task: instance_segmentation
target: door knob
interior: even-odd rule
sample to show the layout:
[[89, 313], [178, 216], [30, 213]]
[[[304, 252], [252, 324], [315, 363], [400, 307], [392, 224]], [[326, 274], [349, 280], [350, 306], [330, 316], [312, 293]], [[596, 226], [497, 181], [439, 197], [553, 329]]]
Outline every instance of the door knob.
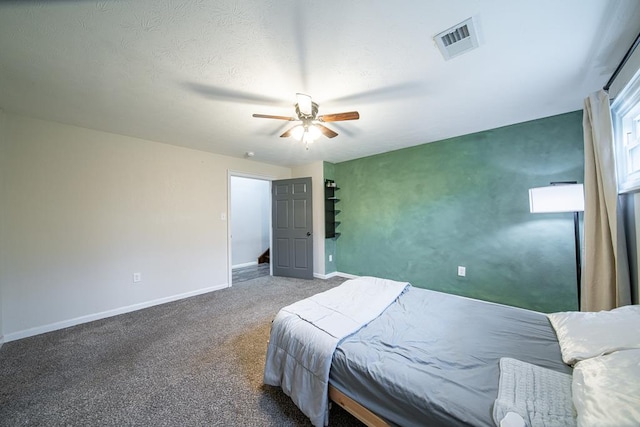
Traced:
[[307, 236], [311, 236], [311, 232], [307, 232], [306, 234]]

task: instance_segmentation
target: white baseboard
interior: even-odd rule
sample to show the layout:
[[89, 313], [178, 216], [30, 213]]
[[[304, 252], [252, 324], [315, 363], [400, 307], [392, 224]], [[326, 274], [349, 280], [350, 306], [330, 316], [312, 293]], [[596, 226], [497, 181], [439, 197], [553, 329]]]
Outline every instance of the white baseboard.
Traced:
[[227, 283], [218, 285], [158, 299], [135, 304], [114, 309], [53, 323], [24, 330], [8, 334], [4, 336], [4, 342], [8, 342], [61, 329], [110, 317], [135, 311], [154, 306], [195, 296], [222, 289], [229, 287]]
[[251, 262], [243, 263], [235, 265], [232, 265], [232, 269], [234, 269], [258, 265], [258, 263], [257, 261], [253, 261]]
[[317, 278], [322, 279], [326, 279], [324, 280], [334, 277], [342, 277], [350, 279], [356, 278], [361, 276], [358, 276], [346, 273], [336, 272], [330, 272], [332, 273], [324, 274], [314, 273], [314, 277]]
[[341, 277], [349, 279], [354, 279], [360, 277], [360, 276], [347, 273], [340, 272], [336, 272], [336, 274], [334, 275]]

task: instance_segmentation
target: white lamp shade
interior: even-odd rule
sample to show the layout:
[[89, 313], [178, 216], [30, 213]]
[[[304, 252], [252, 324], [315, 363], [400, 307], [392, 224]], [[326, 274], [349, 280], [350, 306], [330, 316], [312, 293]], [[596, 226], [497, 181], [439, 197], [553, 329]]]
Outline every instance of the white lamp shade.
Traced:
[[297, 125], [299, 126], [295, 126], [291, 131], [291, 135], [294, 139], [298, 140], [302, 140], [303, 135], [305, 131], [304, 127], [301, 125]]
[[535, 213], [570, 212], [577, 212], [584, 211], [584, 191], [583, 184], [559, 184], [543, 187], [533, 188], [529, 189], [530, 208], [530, 212]]
[[320, 137], [321, 133], [319, 129], [315, 126], [310, 126], [308, 130], [309, 136], [313, 141], [314, 141]]

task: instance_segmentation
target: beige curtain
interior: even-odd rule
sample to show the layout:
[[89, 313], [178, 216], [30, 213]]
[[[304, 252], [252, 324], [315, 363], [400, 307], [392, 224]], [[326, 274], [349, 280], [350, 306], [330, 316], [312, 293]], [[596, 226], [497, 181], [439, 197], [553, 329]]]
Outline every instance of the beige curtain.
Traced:
[[617, 188], [612, 122], [609, 97], [605, 91], [601, 90], [585, 98], [583, 121], [584, 138], [585, 172], [584, 185], [585, 189], [584, 244], [585, 248], [582, 279], [581, 310], [586, 311], [607, 310], [631, 303], [629, 272], [624, 226]]

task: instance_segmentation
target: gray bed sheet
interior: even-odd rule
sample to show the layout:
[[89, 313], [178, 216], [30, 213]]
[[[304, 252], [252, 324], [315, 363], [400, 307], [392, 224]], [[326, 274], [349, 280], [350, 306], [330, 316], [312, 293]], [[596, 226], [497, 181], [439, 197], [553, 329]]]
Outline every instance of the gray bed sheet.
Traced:
[[333, 356], [329, 383], [345, 394], [392, 423], [402, 426], [493, 426], [492, 407], [498, 391], [500, 357], [509, 357], [570, 374], [572, 369], [562, 362], [560, 348], [553, 328], [544, 314], [527, 310], [412, 287], [380, 316], [356, 333], [340, 342]]

